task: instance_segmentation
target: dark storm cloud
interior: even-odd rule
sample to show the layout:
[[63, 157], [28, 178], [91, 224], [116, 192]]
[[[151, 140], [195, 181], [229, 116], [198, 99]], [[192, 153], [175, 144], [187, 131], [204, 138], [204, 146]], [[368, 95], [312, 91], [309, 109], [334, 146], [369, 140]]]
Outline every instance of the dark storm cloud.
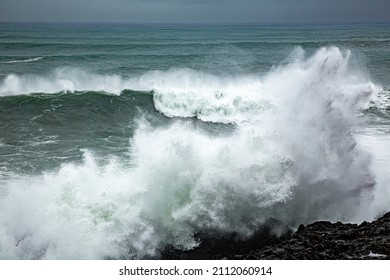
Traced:
[[390, 20], [390, 0], [385, 0], [0, 0], [0, 20], [7, 21], [52, 21], [107, 22], [291, 22], [318, 21], [322, 22], [343, 21], [385, 21]]

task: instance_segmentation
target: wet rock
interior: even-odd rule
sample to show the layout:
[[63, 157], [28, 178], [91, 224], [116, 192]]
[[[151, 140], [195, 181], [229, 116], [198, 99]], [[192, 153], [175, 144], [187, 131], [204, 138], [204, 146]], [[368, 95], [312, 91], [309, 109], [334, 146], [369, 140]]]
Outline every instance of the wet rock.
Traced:
[[390, 259], [390, 212], [372, 223], [364, 222], [360, 225], [352, 224], [334, 223], [321, 221], [305, 226], [301, 225], [289, 240], [288, 240], [256, 250], [254, 250], [258, 259]]
[[[326, 221], [320, 221], [307, 225], [300, 225], [295, 233], [280, 221], [270, 219], [267, 224], [257, 230], [254, 236], [246, 240], [242, 240], [236, 235], [222, 235], [219, 233], [202, 233], [198, 235], [201, 245], [191, 251], [167, 250], [162, 254], [162, 258], [167, 259], [253, 259], [322, 259], [326, 260], [343, 259], [390, 259], [390, 211], [372, 223], [364, 222], [359, 225], [353, 224], [333, 223]], [[278, 227], [285, 233], [277, 236], [273, 228]]]
[[198, 247], [188, 251], [177, 250], [171, 246], [166, 247], [161, 254], [161, 259], [195, 260], [210, 259], [221, 259], [225, 258], [230, 259], [238, 259], [249, 258], [245, 255], [255, 249], [263, 248], [265, 246], [275, 244], [291, 238], [293, 230], [283, 223], [275, 219], [268, 219], [264, 224], [258, 228], [250, 238], [243, 239], [242, 237], [237, 234], [226, 234], [214, 231], [202, 232], [198, 233], [195, 237], [200, 243]]

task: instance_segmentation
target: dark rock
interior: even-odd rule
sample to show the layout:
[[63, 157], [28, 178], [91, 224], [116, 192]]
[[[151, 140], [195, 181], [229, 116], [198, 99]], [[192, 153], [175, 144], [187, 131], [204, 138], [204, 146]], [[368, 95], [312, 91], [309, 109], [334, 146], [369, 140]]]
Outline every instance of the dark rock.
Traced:
[[283, 223], [275, 219], [268, 219], [263, 225], [258, 228], [250, 238], [244, 239], [237, 234], [234, 233], [228, 234], [215, 231], [201, 232], [195, 235], [195, 238], [200, 241], [200, 245], [192, 250], [188, 251], [177, 250], [171, 246], [168, 246], [162, 251], [161, 256], [162, 259], [188, 259], [192, 260], [213, 259], [221, 259], [225, 257], [229, 259], [238, 259], [247, 258], [249, 257], [244, 255], [255, 249], [259, 249], [265, 246], [275, 244], [291, 238], [293, 230]]
[[301, 225], [299, 225], [298, 229], [295, 234], [300, 235], [298, 234], [303, 234], [304, 230], [305, 232], [305, 227], [302, 223]]
[[[236, 234], [225, 235], [216, 232], [200, 233], [196, 236], [200, 242], [200, 246], [190, 251], [183, 251], [167, 248], [162, 254], [162, 259], [253, 259], [322, 259], [326, 260], [343, 259], [390, 259], [390, 211], [377, 220], [370, 223], [366, 221], [359, 225], [353, 224], [333, 223], [325, 221], [321, 221], [305, 226], [301, 224], [293, 235], [291, 230], [281, 222], [271, 218], [266, 224], [259, 228], [251, 238], [244, 240], [240, 239]], [[283, 234], [279, 235], [275, 235], [275, 228], [282, 229]]]
[[[256, 250], [256, 255], [261, 259], [390, 259], [390, 212], [372, 223], [364, 222], [360, 225], [352, 224], [334, 223], [322, 221], [305, 226], [301, 225], [291, 239]], [[275, 252], [277, 247], [278, 254], [273, 254], [270, 252]]]

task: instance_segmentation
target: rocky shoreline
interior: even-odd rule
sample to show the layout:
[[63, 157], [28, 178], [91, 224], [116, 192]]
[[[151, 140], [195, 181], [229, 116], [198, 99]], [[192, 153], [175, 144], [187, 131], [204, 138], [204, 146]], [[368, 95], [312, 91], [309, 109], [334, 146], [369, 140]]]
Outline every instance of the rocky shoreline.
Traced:
[[234, 259], [247, 260], [262, 259], [279, 260], [310, 259], [315, 260], [368, 259], [390, 259], [390, 212], [372, 222], [364, 222], [360, 224], [344, 224], [340, 222], [334, 223], [323, 221], [316, 222], [305, 226], [301, 224], [295, 233], [284, 224], [274, 219], [270, 219], [265, 225], [258, 229], [250, 239], [242, 241], [235, 235], [224, 236], [217, 233], [209, 234], [199, 234], [200, 246], [190, 251], [183, 251], [167, 248], [162, 254], [162, 259]]

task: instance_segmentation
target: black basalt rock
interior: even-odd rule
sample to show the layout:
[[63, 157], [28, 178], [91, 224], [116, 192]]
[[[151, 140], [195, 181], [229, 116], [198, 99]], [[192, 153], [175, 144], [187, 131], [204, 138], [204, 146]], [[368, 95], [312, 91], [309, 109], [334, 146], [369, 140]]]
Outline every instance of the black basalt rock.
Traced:
[[[197, 233], [196, 237], [200, 242], [200, 246], [189, 251], [183, 251], [168, 247], [161, 253], [162, 259], [269, 259], [290, 260], [319, 259], [328, 260], [343, 259], [390, 259], [390, 212], [372, 222], [364, 222], [359, 225], [355, 224], [333, 223], [326, 221], [320, 221], [307, 225], [300, 225], [295, 233], [283, 223], [274, 219], [269, 219], [267, 223], [257, 229], [252, 237], [245, 239], [240, 238], [237, 234], [224, 234], [213, 231]], [[283, 234], [275, 234], [275, 227]]]
[[256, 256], [255, 258], [243, 256], [246, 259], [390, 259], [390, 213], [386, 213], [385, 215], [373, 222], [364, 222], [360, 225], [352, 224], [344, 224], [340, 222], [334, 223], [322, 221], [305, 226], [301, 224], [298, 229], [290, 239], [250, 252], [249, 256]]
[[283, 223], [275, 219], [268, 219], [263, 225], [258, 227], [250, 238], [244, 238], [236, 233], [224, 233], [217, 231], [210, 231], [200, 232], [194, 236], [199, 242], [200, 246], [188, 251], [178, 250], [168, 245], [161, 253], [161, 259], [195, 260], [210, 259], [239, 259], [253, 250], [262, 248], [265, 246], [279, 243], [292, 237], [292, 229]]

